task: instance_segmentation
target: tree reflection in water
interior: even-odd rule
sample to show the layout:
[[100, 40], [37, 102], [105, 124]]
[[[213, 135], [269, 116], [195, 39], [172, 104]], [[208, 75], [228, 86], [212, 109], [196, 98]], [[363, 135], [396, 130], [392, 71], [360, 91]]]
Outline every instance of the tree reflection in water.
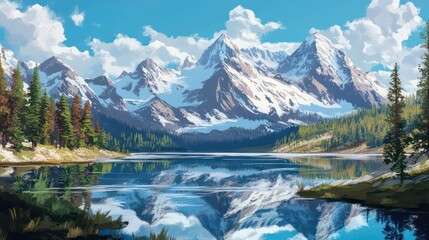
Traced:
[[409, 230], [414, 232], [416, 239], [429, 239], [429, 227], [428, 223], [429, 217], [429, 213], [411, 213], [400, 211], [393, 211], [378, 209], [376, 212], [376, 221], [384, 224], [383, 232], [386, 240], [399, 240], [404, 239], [404, 231]]
[[[91, 206], [99, 204], [100, 199], [95, 191], [111, 191], [103, 189], [118, 185], [118, 189], [125, 188], [127, 183], [145, 185], [156, 184], [155, 179], [159, 180], [163, 174], [175, 174], [174, 186], [198, 185], [202, 187], [221, 187], [225, 184], [236, 184], [232, 187], [239, 187], [254, 181], [276, 179], [279, 174], [284, 174], [283, 180], [293, 175], [297, 179], [317, 181], [321, 179], [348, 179], [364, 175], [380, 168], [382, 163], [375, 161], [366, 161], [342, 160], [318, 158], [298, 159], [291, 161], [284, 159], [265, 159], [258, 164], [250, 159], [236, 159], [232, 161], [228, 159], [218, 158], [211, 161], [203, 161], [199, 159], [172, 160], [107, 162], [102, 163], [44, 167], [30, 169], [16, 168], [10, 182], [8, 184], [9, 188], [18, 193], [25, 192], [33, 195], [38, 204], [44, 204], [51, 196], [69, 202], [74, 206], [82, 209], [91, 211]], [[379, 234], [383, 234], [386, 239], [403, 239], [413, 233], [417, 239], [428, 239], [429, 233], [428, 221], [429, 217], [428, 213], [412, 213], [401, 211], [393, 211], [368, 208], [368, 215], [375, 216], [375, 221], [381, 224], [376, 230]], [[303, 206], [310, 202], [297, 204], [292, 206], [290, 202], [286, 202], [282, 205], [285, 211], [278, 209], [279, 221], [286, 221], [302, 232], [311, 231], [318, 223], [320, 214], [314, 213], [314, 222], [309, 221], [309, 215], [314, 209], [309, 207], [307, 212], [302, 212], [306, 218], [302, 224], [291, 219], [284, 219], [285, 215], [296, 219], [300, 212], [291, 215], [286, 213], [292, 210], [304, 211]], [[207, 174], [191, 180], [183, 181], [183, 173], [192, 175], [193, 171], [201, 171], [202, 168], [220, 172], [225, 171], [231, 174], [231, 178], [217, 182], [213, 178], [208, 181], [204, 181]], [[203, 194], [202, 200], [209, 200], [213, 202], [210, 196], [215, 196], [219, 204], [213, 204], [213, 208], [224, 214], [230, 207], [228, 201], [233, 201], [227, 196], [237, 196], [241, 194], [227, 194], [223, 192], [212, 195], [208, 194]], [[139, 199], [139, 204], [133, 205], [135, 212], [143, 212], [148, 206]], [[263, 170], [270, 169], [278, 170], [279, 165], [292, 170], [282, 172], [274, 171], [270, 172]], [[246, 168], [251, 173], [250, 177], [238, 175]], [[203, 222], [203, 214], [201, 220], [208, 230], [213, 222]], [[130, 190], [131, 195], [136, 191], [144, 191], [144, 189]], [[342, 222], [335, 231], [344, 227]], [[314, 203], [327, 203], [317, 199]], [[179, 192], [183, 195], [190, 194], [186, 192]], [[224, 237], [221, 233], [213, 235]], [[315, 238], [315, 234], [306, 236]], [[166, 194], [174, 194], [171, 190]], [[219, 218], [226, 217], [220, 214]]]

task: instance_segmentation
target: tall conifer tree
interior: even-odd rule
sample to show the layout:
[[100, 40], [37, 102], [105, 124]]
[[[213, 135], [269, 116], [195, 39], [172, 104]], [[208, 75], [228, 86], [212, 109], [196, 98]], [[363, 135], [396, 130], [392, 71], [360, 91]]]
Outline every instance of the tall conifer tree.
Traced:
[[81, 97], [76, 94], [74, 97], [74, 99], [72, 107], [71, 114], [73, 129], [73, 135], [74, 133], [76, 147], [80, 147], [84, 145], [82, 139], [83, 138], [82, 133], [81, 127], [82, 113], [82, 109], [81, 104], [82, 106], [82, 101]]
[[414, 133], [414, 137], [413, 146], [416, 152], [421, 152], [419, 151], [428, 152], [429, 150], [429, 20], [426, 24], [424, 32], [422, 32], [421, 36], [425, 43], [421, 46], [426, 50], [423, 56], [423, 62], [420, 64], [419, 69], [421, 75], [419, 83], [419, 88], [417, 92], [417, 96], [420, 102], [420, 112], [415, 121], [416, 130]]
[[42, 98], [40, 110], [40, 121], [39, 119], [40, 125], [40, 143], [44, 144], [48, 144], [52, 142], [51, 141], [49, 129], [49, 108], [50, 100], [48, 97], [46, 92], [44, 92]]
[[49, 100], [48, 109], [48, 130], [50, 137], [50, 142], [52, 143], [56, 143], [54, 142], [58, 141], [56, 131], [56, 116], [55, 101], [53, 96], [51, 96]]
[[405, 152], [406, 142], [406, 135], [405, 130], [406, 122], [404, 118], [403, 113], [405, 106], [405, 99], [402, 93], [402, 88], [401, 81], [398, 74], [398, 67], [396, 63], [393, 70], [391, 76], [391, 80], [390, 87], [388, 91], [389, 110], [389, 114], [387, 120], [389, 126], [389, 130], [385, 139], [384, 152], [383, 154], [384, 158], [384, 162], [387, 164], [393, 164], [391, 168], [394, 171], [399, 174], [401, 181], [405, 178], [406, 160]]
[[86, 145], [91, 146], [95, 144], [96, 142], [96, 138], [93, 126], [92, 112], [91, 108], [91, 104], [89, 100], [85, 102], [83, 116], [81, 122], [83, 137], [84, 135], [84, 140]]
[[22, 143], [25, 138], [23, 132], [23, 126], [22, 122], [24, 114], [22, 110], [25, 103], [25, 93], [23, 87], [24, 87], [22, 78], [19, 66], [14, 70], [12, 77], [13, 83], [12, 81], [11, 93], [9, 99], [9, 103], [10, 113], [8, 121], [8, 130], [10, 134], [11, 141], [14, 146], [14, 148], [18, 151], [22, 150], [23, 146]]
[[42, 132], [41, 130], [42, 124], [40, 121], [42, 116], [40, 116], [41, 112], [42, 92], [40, 79], [39, 78], [38, 68], [37, 64], [33, 72], [33, 77], [29, 87], [28, 98], [28, 104], [26, 108], [27, 115], [26, 119], [27, 129], [26, 133], [28, 134], [29, 139], [32, 143], [32, 147], [34, 151], [34, 149], [40, 141]]
[[66, 97], [63, 93], [60, 100], [57, 104], [57, 118], [58, 132], [58, 136], [60, 148], [69, 147], [67, 148], [72, 148], [74, 145], [73, 127], [71, 123], [71, 116], [68, 102]]
[[0, 137], [2, 141], [2, 146], [5, 147], [7, 143], [8, 139], [7, 133], [8, 125], [7, 125], [10, 112], [8, 101], [9, 96], [9, 92], [7, 88], [7, 81], [2, 64], [1, 59], [0, 57], [0, 124]]

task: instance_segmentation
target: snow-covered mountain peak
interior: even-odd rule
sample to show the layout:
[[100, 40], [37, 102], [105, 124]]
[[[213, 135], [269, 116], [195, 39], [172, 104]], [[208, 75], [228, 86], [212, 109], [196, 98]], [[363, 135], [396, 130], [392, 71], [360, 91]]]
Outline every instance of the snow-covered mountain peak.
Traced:
[[286, 58], [279, 66], [278, 71], [285, 78], [297, 82], [306, 92], [310, 92], [323, 101], [332, 103], [344, 100], [358, 107], [367, 107], [380, 104], [385, 102], [385, 86], [379, 82], [369, 78], [361, 70], [354, 66], [351, 60], [328, 39], [319, 32], [315, 32], [304, 41], [293, 54]]
[[42, 71], [48, 75], [53, 75], [51, 74], [57, 73], [68, 74], [70, 78], [75, 78], [77, 75], [74, 71], [59, 58], [55, 56], [54, 56], [50, 58], [41, 63], [38, 70]]
[[63, 94], [71, 98], [76, 94], [80, 95], [85, 100], [91, 100], [93, 103], [96, 97], [92, 89], [88, 85], [82, 77], [80, 76], [60, 59], [55, 56], [46, 60], [39, 65], [40, 77], [42, 83], [46, 89], [49, 94], [54, 95], [57, 99]]
[[351, 81], [350, 71], [355, 68], [353, 64], [347, 56], [340, 50], [335, 47], [330, 40], [317, 31], [308, 37], [306, 39], [293, 54], [286, 58], [279, 66], [278, 71], [288, 78], [297, 81], [299, 81], [310, 75], [326, 76], [330, 76], [332, 82], [337, 85], [343, 85]]
[[194, 67], [197, 61], [191, 56], [187, 56], [183, 62], [183, 63], [179, 65], [178, 69], [181, 70], [188, 70]]
[[125, 102], [122, 97], [117, 94], [115, 85], [113, 81], [108, 77], [104, 75], [91, 79], [85, 79], [85, 81], [89, 86], [94, 93], [98, 98], [99, 101], [104, 107], [109, 108], [109, 107], [120, 111], [126, 111], [126, 106]]
[[207, 67], [213, 67], [217, 65], [225, 59], [237, 58], [240, 53], [240, 50], [226, 34], [222, 33], [203, 53], [201, 57], [196, 64]]
[[175, 71], [159, 66], [153, 59], [147, 58], [137, 66], [134, 72], [130, 73], [125, 72], [115, 81], [116, 91], [126, 101], [128, 111], [133, 111], [139, 108], [156, 94], [160, 94], [170, 92], [173, 84], [175, 84], [178, 77]]
[[147, 58], [138, 65], [134, 73], [131, 73], [131, 77], [135, 79], [151, 79], [156, 78], [160, 75], [167, 74], [171, 74], [174, 72], [170, 69], [164, 68], [159, 65], [153, 60], [151, 58]]
[[316, 43], [317, 44], [326, 44], [334, 46], [330, 40], [321, 33], [318, 31], [317, 31], [313, 33], [306, 38], [305, 43], [310, 44]]
[[123, 78], [130, 74], [130, 72], [128, 72], [124, 70], [125, 71], [121, 71], [123, 72], [116, 78], [118, 79]]
[[148, 58], [146, 59], [139, 64], [136, 68], [136, 70], [148, 69], [152, 69], [157, 67], [158, 66], [155, 61], [150, 58]]
[[2, 45], [0, 43], [0, 55], [1, 53], [2, 64], [12, 63], [16, 64], [17, 61], [15, 57], [13, 52], [10, 50], [6, 48]]
[[93, 79], [87, 79], [86, 81], [96, 85], [103, 86], [113, 86], [114, 84], [112, 80], [107, 76], [106, 75], [102, 75], [102, 76], [97, 77]]
[[0, 53], [1, 63], [7, 79], [8, 79], [9, 83], [12, 81], [12, 77], [13, 71], [18, 65], [20, 68], [21, 74], [23, 78], [24, 82], [24, 88], [26, 89], [31, 79], [32, 75], [32, 68], [34, 67], [34, 63], [32, 62], [27, 62], [21, 61], [17, 59], [12, 51], [6, 48], [2, 45], [0, 43]]
[[15, 57], [13, 52], [0, 44], [0, 53], [1, 63], [7, 77], [10, 81], [12, 74], [13, 70], [16, 66], [18, 62], [18, 61]]
[[56, 56], [52, 56], [52, 57], [48, 59], [43, 62], [46, 65], [66, 65], [63, 62], [60, 58]]

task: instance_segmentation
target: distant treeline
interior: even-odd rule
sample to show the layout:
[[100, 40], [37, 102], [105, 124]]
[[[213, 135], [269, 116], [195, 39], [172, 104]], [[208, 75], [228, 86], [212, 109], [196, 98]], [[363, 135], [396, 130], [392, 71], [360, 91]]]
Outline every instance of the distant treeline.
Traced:
[[[329, 133], [333, 137], [322, 141], [321, 146], [326, 152], [340, 147], [342, 148], [355, 147], [365, 144], [369, 147], [373, 148], [382, 146], [385, 137], [389, 128], [388, 124], [385, 120], [388, 118], [389, 110], [388, 106], [380, 106], [367, 109], [361, 109], [349, 115], [336, 118], [322, 120], [315, 124], [309, 124], [304, 126], [300, 126], [298, 132], [286, 135], [276, 140], [276, 148], [295, 141], [304, 140], [310, 140], [322, 135]], [[414, 95], [406, 99], [406, 106], [404, 109], [404, 115], [407, 120], [406, 132], [410, 133], [414, 128], [413, 121], [419, 112], [419, 104]]]
[[296, 133], [298, 131], [298, 127], [291, 127], [280, 131], [268, 132], [259, 130], [252, 130], [241, 128], [233, 128], [223, 131], [214, 130], [209, 133], [188, 133], [180, 135], [179, 134], [178, 141], [182, 146], [188, 150], [197, 151], [247, 151], [251, 152], [255, 151], [260, 152], [264, 151], [265, 152], [270, 151], [274, 146], [275, 141], [281, 137]]
[[157, 151], [166, 151], [181, 150], [180, 146], [179, 146], [177, 137], [171, 134], [163, 132], [157, 132], [137, 129], [125, 123], [112, 118], [103, 114], [95, 113], [94, 117], [104, 129], [108, 129], [105, 133], [108, 137], [108, 141], [102, 144], [104, 148], [107, 143], [107, 148], [116, 151], [126, 152]]

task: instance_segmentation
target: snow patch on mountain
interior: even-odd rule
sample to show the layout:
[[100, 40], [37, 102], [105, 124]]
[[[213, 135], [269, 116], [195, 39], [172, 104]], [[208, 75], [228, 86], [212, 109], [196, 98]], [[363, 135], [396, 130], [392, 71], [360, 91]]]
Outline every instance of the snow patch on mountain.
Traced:
[[303, 112], [309, 113], [313, 113], [317, 114], [326, 118], [330, 118], [337, 117], [349, 114], [355, 111], [356, 109], [352, 104], [346, 101], [342, 100], [341, 100], [331, 105], [326, 105], [323, 107], [317, 106], [312, 104], [310, 105], [302, 105], [299, 109]]
[[279, 226], [275, 225], [271, 226], [265, 226], [252, 228], [248, 228], [240, 229], [232, 233], [227, 239], [232, 240], [240, 240], [244, 239], [249, 240], [257, 240], [264, 239], [265, 234], [266, 235], [273, 234], [278, 234], [281, 232], [291, 232], [292, 235], [296, 234], [296, 230], [289, 224], [285, 226]]
[[123, 202], [119, 202], [113, 198], [109, 198], [99, 203], [93, 203], [90, 208], [95, 211], [109, 212], [112, 217], [116, 218], [122, 216], [122, 220], [129, 222], [129, 224], [121, 230], [126, 234], [131, 235], [133, 234], [137, 236], [147, 236], [154, 232], [159, 232], [167, 226], [169, 230], [169, 234], [182, 239], [188, 239], [187, 233], [192, 232], [195, 237], [199, 239], [215, 239], [211, 234], [211, 233], [206, 230], [195, 216], [186, 216], [180, 213], [172, 211], [165, 212], [159, 211], [156, 220], [152, 223], [143, 220], [137, 215], [135, 211], [128, 209], [124, 209]]
[[297, 185], [290, 185], [290, 181], [284, 179], [279, 175], [275, 181], [265, 180], [261, 180], [251, 183], [253, 184], [245, 187], [249, 188], [258, 189], [258, 191], [253, 191], [248, 194], [238, 196], [231, 201], [230, 207], [224, 217], [230, 217], [241, 212], [246, 212], [246, 215], [240, 217], [239, 222], [243, 222], [247, 217], [252, 215], [257, 211], [261, 209], [268, 208], [272, 208], [279, 205], [283, 202], [293, 197], [297, 191]]
[[285, 60], [288, 55], [286, 51], [270, 51], [269, 49], [265, 49], [257, 47], [253, 47], [251, 48], [244, 48], [240, 49], [242, 54], [248, 59], [252, 61], [258, 66], [264, 69], [265, 70], [275, 69], [278, 67], [279, 63]]

